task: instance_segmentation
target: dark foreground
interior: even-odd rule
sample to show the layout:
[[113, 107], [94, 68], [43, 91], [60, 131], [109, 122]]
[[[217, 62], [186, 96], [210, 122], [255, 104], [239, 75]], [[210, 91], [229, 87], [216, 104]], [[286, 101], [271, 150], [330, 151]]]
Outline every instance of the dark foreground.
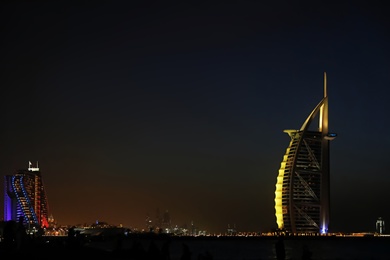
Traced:
[[38, 259], [42, 260], [49, 259], [114, 259], [145, 260], [149, 259], [164, 260], [228, 260], [238, 259], [242, 260], [277, 259], [302, 259], [306, 260], [325, 259], [370, 259], [375, 260], [390, 259], [390, 237], [384, 237], [254, 237], [174, 237], [162, 235], [133, 235], [129, 236], [112, 236], [82, 237], [71, 239], [64, 237], [45, 237], [30, 239], [16, 243], [0, 243], [0, 256], [12, 254], [14, 259]]

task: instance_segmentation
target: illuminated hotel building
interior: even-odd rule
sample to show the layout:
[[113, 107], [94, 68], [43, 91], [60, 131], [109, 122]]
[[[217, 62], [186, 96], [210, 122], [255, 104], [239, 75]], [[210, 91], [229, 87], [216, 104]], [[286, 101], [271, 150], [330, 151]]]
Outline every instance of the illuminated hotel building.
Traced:
[[[294, 233], [328, 233], [329, 215], [329, 141], [334, 139], [337, 136], [328, 132], [328, 101], [326, 81], [326, 73], [324, 73], [324, 97], [313, 110], [309, 115], [299, 130], [283, 130], [292, 138], [283, 158], [277, 179], [275, 195], [275, 207], [277, 224], [279, 229]], [[308, 128], [314, 119], [318, 119], [318, 129], [312, 130]]]
[[5, 175], [4, 200], [4, 220], [8, 221], [12, 220], [19, 221], [23, 218], [23, 223], [28, 226], [44, 227], [48, 227], [48, 205], [40, 171], [38, 167], [38, 162], [36, 167], [33, 167], [30, 161], [28, 170], [19, 170], [14, 175]]

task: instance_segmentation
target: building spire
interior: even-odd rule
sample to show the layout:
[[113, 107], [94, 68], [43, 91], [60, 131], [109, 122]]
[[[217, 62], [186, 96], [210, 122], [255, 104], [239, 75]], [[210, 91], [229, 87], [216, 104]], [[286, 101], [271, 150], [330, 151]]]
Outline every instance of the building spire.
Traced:
[[327, 81], [326, 72], [324, 72], [324, 97], [327, 97]]
[[326, 136], [328, 133], [328, 106], [327, 87], [327, 81], [326, 72], [324, 72], [324, 94], [323, 103], [320, 109], [319, 122], [319, 127], [318, 125], [319, 132], [323, 132]]

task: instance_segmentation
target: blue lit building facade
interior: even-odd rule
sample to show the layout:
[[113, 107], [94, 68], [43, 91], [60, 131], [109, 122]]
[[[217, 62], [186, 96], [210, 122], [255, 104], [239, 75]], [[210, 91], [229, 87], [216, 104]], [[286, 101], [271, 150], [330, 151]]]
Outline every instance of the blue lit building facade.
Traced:
[[[299, 130], [284, 130], [291, 138], [290, 143], [283, 158], [277, 179], [275, 195], [275, 207], [277, 224], [279, 229], [292, 233], [327, 233], [329, 224], [329, 202], [330, 198], [329, 189], [329, 142], [337, 136], [328, 132], [328, 100], [326, 82], [326, 74], [324, 74], [324, 97], [313, 110], [309, 115]], [[308, 129], [314, 118], [318, 119], [318, 128], [314, 130]]]
[[26, 226], [48, 227], [48, 205], [40, 171], [38, 167], [32, 168], [30, 162], [28, 170], [19, 170], [14, 175], [5, 175], [4, 200], [4, 220], [7, 221], [13, 220], [14, 221], [18, 221], [22, 220]]

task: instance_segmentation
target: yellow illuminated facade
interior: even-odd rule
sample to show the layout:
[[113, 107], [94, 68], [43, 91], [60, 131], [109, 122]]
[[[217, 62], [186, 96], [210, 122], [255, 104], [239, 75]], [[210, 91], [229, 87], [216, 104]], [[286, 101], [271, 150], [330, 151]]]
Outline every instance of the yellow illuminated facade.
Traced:
[[[309, 115], [299, 130], [285, 130], [291, 139], [280, 166], [276, 184], [275, 197], [275, 212], [278, 228], [292, 233], [327, 233], [329, 222], [329, 141], [335, 138], [336, 134], [329, 134], [328, 129], [328, 100], [326, 82], [326, 74], [324, 74], [324, 97]], [[318, 115], [318, 128], [314, 130], [309, 130], [309, 126]]]

